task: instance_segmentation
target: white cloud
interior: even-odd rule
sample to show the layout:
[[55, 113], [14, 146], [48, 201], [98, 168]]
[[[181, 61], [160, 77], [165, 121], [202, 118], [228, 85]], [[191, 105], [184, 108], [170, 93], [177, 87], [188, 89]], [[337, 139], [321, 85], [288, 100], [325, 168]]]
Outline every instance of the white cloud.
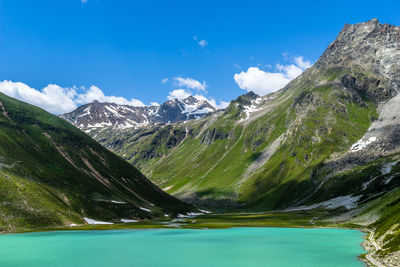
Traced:
[[203, 39], [199, 41], [198, 44], [202, 47], [204, 47], [208, 45], [208, 42], [205, 40]]
[[220, 101], [218, 105], [216, 107], [219, 109], [224, 109], [229, 106], [230, 102], [224, 101]]
[[183, 89], [176, 89], [172, 91], [171, 91], [167, 97], [169, 100], [176, 99], [174, 98], [178, 99], [182, 99], [186, 98], [191, 95], [191, 94]]
[[[97, 86], [91, 86], [88, 90], [82, 87], [80, 90], [76, 87], [68, 88], [64, 88], [54, 84], [49, 84], [41, 90], [38, 90], [20, 82], [14, 82], [5, 80], [5, 81], [0, 82], [0, 92], [20, 100], [40, 107], [53, 114], [60, 114], [72, 111], [77, 108], [79, 104], [85, 104], [97, 100], [100, 102], [111, 102], [119, 104], [123, 104], [137, 106], [144, 106], [143, 102], [135, 99], [128, 100], [122, 97], [110, 96], [106, 96]], [[80, 93], [77, 91], [83, 91]]]
[[45, 87], [40, 91], [30, 87], [23, 83], [19, 82], [5, 81], [0, 82], [0, 92], [12, 97], [29, 103], [40, 107], [52, 113], [62, 113], [74, 110], [77, 106], [73, 99], [76, 95], [76, 91], [75, 88], [63, 88], [57, 85], [50, 84]]
[[249, 67], [247, 71], [243, 71], [234, 75], [234, 79], [240, 88], [247, 91], [253, 91], [260, 95], [264, 95], [269, 93], [274, 92], [282, 88], [287, 84], [293, 79], [299, 75], [307, 68], [311, 66], [310, 61], [303, 60], [303, 57], [297, 57], [293, 58], [294, 64], [284, 65], [277, 64], [276, 66], [277, 72], [268, 72], [264, 71], [257, 67]]
[[[0, 81], [0, 92], [20, 100], [42, 108], [49, 112], [57, 115], [73, 111], [75, 109], [80, 105], [92, 102], [96, 100], [100, 102], [109, 102], [119, 104], [135, 106], [145, 106], [143, 102], [136, 99], [131, 99], [129, 100], [123, 97], [105, 95], [103, 91], [96, 86], [91, 86], [88, 88], [82, 87], [78, 88], [74, 86], [70, 88], [64, 88], [55, 84], [50, 84], [40, 90], [31, 87], [21, 82], [6, 81]], [[176, 98], [183, 99], [193, 94], [189, 89], [197, 89], [197, 91], [205, 92], [206, 84], [205, 82], [201, 83], [200, 82], [190, 78], [183, 78], [177, 77], [176, 81], [183, 86], [188, 87], [188, 90], [184, 89], [175, 89], [171, 91], [167, 97], [170, 100]], [[203, 95], [197, 94], [193, 95], [198, 99], [207, 101], [212, 105], [218, 109], [225, 108], [229, 103], [224, 101], [216, 102], [214, 98], [209, 98]], [[159, 106], [159, 103], [151, 101], [150, 106]]]
[[180, 86], [187, 87], [185, 88], [193, 89], [201, 91], [205, 91], [207, 86], [206, 82], [204, 80], [202, 83], [195, 79], [191, 78], [175, 77], [174, 79], [177, 81], [177, 85]]
[[161, 81], [162, 85], [163, 84], [167, 83], [169, 79], [167, 78], [163, 78]]
[[208, 42], [206, 40], [202, 39], [199, 39], [196, 35], [192, 37], [194, 38], [193, 39], [197, 42], [199, 46], [204, 47], [208, 45]]
[[295, 57], [294, 60], [295, 64], [299, 67], [303, 69], [306, 69], [312, 66], [311, 62], [307, 60], [303, 60], [305, 59], [301, 56], [297, 56], [299, 57]]
[[82, 5], [83, 4], [87, 3], [88, 0], [81, 0]]
[[145, 106], [143, 102], [139, 100], [135, 99], [132, 99], [128, 100], [123, 97], [109, 96], [105, 96], [102, 90], [99, 88], [95, 86], [91, 86], [90, 88], [83, 93], [76, 96], [75, 101], [78, 104], [83, 104], [91, 102], [95, 100], [99, 101], [100, 102], [109, 102], [123, 105], [140, 106]]

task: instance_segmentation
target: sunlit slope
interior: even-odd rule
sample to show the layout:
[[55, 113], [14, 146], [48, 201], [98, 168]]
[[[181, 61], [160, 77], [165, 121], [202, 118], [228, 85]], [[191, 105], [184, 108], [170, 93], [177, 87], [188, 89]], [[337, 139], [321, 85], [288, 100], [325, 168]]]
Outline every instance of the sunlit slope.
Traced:
[[[38, 108], [22, 102], [0, 94], [0, 228], [7, 229], [34, 227], [75, 223], [82, 223], [84, 217], [108, 220], [117, 220], [121, 218], [143, 218], [160, 217], [166, 214], [175, 214], [187, 210], [187, 206], [181, 202], [165, 193], [154, 185], [130, 164], [114, 154], [65, 121]], [[151, 213], [139, 208], [148, 208]]]
[[[400, 58], [398, 38], [398, 27], [379, 23], [376, 19], [360, 24], [346, 25], [335, 40], [314, 65], [278, 92], [262, 97], [249, 93], [233, 101], [226, 110], [213, 113], [207, 117], [193, 121], [122, 131], [99, 131], [91, 135], [106, 147], [114, 151], [142, 170], [153, 181], [168, 192], [199, 205], [260, 210], [282, 209], [308, 201], [312, 202], [314, 198], [309, 196], [325, 181], [341, 172], [365, 166], [372, 161], [395, 152], [400, 146], [396, 138], [396, 130], [400, 123], [394, 112], [400, 103], [397, 94], [399, 90], [400, 72], [398, 65]], [[338, 188], [324, 195], [325, 200], [342, 194]], [[361, 187], [362, 180], [356, 182]]]
[[[265, 202], [265, 208], [275, 208], [289, 204], [295, 198], [307, 193], [311, 185], [301, 184], [310, 178], [313, 170], [334, 153], [344, 153], [364, 134], [377, 114], [375, 105], [368, 99], [363, 98], [352, 88], [344, 88], [335, 79], [336, 70], [328, 70], [317, 74], [309, 72], [293, 82], [285, 89], [273, 95], [252, 99], [252, 95], [245, 95], [232, 102], [226, 110], [196, 121], [164, 126], [157, 126], [148, 130], [137, 130], [133, 132], [120, 134], [107, 139], [106, 144], [100, 136], [98, 140], [141, 168], [156, 183], [169, 192], [185, 198], [220, 200], [246, 203], [260, 201]], [[260, 103], [252, 114], [246, 113], [247, 106], [256, 101]], [[262, 153], [270, 150], [270, 155], [262, 160]], [[313, 76], [319, 79], [309, 83]], [[303, 190], [298, 190], [298, 185], [304, 186]], [[296, 189], [296, 195], [290, 188]]]

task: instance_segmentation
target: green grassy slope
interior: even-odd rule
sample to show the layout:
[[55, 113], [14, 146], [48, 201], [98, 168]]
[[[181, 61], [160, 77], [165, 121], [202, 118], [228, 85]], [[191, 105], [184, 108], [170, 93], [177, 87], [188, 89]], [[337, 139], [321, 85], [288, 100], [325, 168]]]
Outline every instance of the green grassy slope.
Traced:
[[[153, 184], [130, 164], [106, 149], [88, 136], [65, 121], [38, 108], [0, 94], [0, 226], [3, 230], [20, 228], [35, 227], [73, 223], [82, 223], [84, 216], [97, 219], [112, 220], [123, 218], [145, 218], [160, 217], [166, 214], [175, 214], [188, 210], [188, 206], [165, 193]], [[149, 208], [152, 212], [144, 211], [138, 207]]]
[[[154, 126], [150, 129], [137, 129], [131, 132], [112, 133], [105, 131], [96, 134], [96, 139], [138, 167], [158, 185], [171, 193], [200, 205], [225, 207], [241, 206], [249, 210], [265, 210], [283, 208], [303, 198], [313, 190], [311, 178], [333, 154], [340, 154], [346, 152], [352, 144], [361, 138], [377, 115], [375, 103], [352, 88], [346, 88], [340, 83], [341, 77], [352, 72], [345, 69], [334, 68], [326, 70], [308, 71], [285, 88], [268, 99], [259, 112], [246, 119], [245, 108], [249, 99], [243, 96], [232, 102], [226, 110], [198, 120], [170, 125]], [[247, 172], [250, 165], [280, 136], [282, 141], [270, 160], [251, 173]]]
[[[154, 125], [150, 128], [121, 131], [114, 131], [109, 128], [90, 133], [95, 139], [136, 166], [158, 185], [177, 197], [217, 211], [259, 211], [286, 210], [300, 207], [304, 210], [315, 209], [323, 213], [329, 213], [339, 222], [371, 227], [376, 230], [376, 237], [384, 240], [379, 241], [387, 253], [398, 250], [399, 236], [399, 179], [400, 124], [398, 115], [400, 83], [399, 58], [399, 28], [388, 24], [380, 24], [376, 19], [360, 24], [346, 25], [316, 63], [279, 91], [256, 100], [253, 94], [246, 94], [231, 102], [228, 108], [201, 119], [168, 125]], [[358, 151], [350, 148], [360, 140], [364, 147]]]

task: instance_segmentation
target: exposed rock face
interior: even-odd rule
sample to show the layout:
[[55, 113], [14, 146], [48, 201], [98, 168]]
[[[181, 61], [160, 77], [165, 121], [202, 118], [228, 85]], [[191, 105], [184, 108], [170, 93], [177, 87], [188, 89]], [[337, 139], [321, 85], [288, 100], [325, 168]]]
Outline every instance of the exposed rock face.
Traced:
[[354, 144], [348, 152], [338, 158], [327, 161], [327, 167], [336, 173], [349, 170], [355, 167], [364, 165], [373, 160], [400, 150], [400, 49], [400, 27], [387, 24], [381, 24], [378, 20], [374, 19], [363, 23], [351, 25], [346, 24], [335, 41], [331, 43], [315, 65], [316, 69], [323, 69], [335, 67], [347, 70], [352, 74], [347, 73], [340, 78], [340, 82], [343, 87], [356, 93], [354, 101], [362, 104], [366, 99], [378, 105], [378, 118], [373, 122], [368, 131], [358, 142]]
[[334, 42], [331, 43], [315, 65], [317, 68], [330, 67], [336, 65], [358, 67], [369, 72], [379, 74], [392, 80], [394, 85], [398, 90], [399, 86], [398, 82], [400, 79], [400, 67], [398, 63], [400, 62], [400, 27], [387, 24], [381, 24], [376, 18], [367, 22], [352, 25], [346, 24]]
[[346, 171], [358, 166], [362, 166], [375, 159], [400, 151], [400, 94], [397, 95], [381, 106], [378, 119], [374, 121], [366, 133], [357, 143], [353, 144], [349, 151], [339, 158], [327, 163], [327, 167], [332, 169], [336, 172]]
[[216, 111], [216, 108], [204, 100], [199, 100], [192, 96], [185, 99], [173, 99], [164, 103], [159, 106], [151, 106], [137, 107], [126, 105], [120, 105], [113, 103], [100, 103], [97, 101], [81, 106], [72, 112], [61, 115], [62, 118], [68, 121], [87, 133], [97, 129], [112, 128], [118, 130], [130, 128], [137, 128], [157, 123], [171, 123], [199, 118], [211, 112]]
[[244, 105], [250, 105], [252, 100], [255, 100], [260, 97], [252, 91], [249, 92], [240, 96], [236, 99], [236, 102], [241, 104]]

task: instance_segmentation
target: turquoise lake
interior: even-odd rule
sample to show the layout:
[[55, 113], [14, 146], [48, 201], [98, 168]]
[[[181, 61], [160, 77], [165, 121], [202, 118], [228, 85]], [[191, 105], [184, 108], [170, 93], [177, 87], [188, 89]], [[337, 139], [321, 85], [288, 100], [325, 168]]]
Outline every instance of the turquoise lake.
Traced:
[[244, 266], [248, 267], [255, 266], [308, 266], [314, 266], [318, 267], [327, 266], [366, 266], [356, 257], [365, 252], [361, 245], [364, 233], [354, 230], [329, 229], [271, 228], [234, 228], [230, 229], [202, 230], [186, 229], [128, 230], [96, 231], [68, 231], [13, 234], [0, 235], [0, 266], [141, 266]]

